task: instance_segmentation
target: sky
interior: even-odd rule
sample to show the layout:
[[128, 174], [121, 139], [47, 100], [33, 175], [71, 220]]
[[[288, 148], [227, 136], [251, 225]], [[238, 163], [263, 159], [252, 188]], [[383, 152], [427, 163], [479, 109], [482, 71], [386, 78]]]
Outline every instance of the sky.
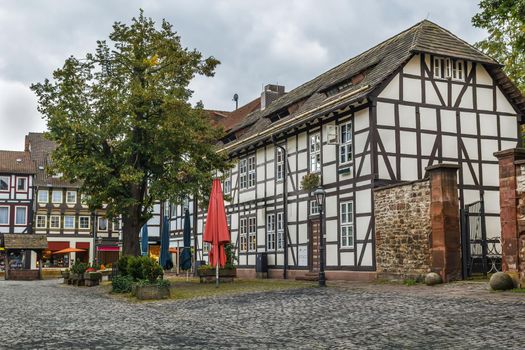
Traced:
[[283, 84], [288, 91], [426, 18], [446, 28], [471, 44], [484, 38], [487, 33], [471, 26], [471, 18], [478, 10], [478, 0], [272, 0], [24, 0], [0, 0], [0, 150], [23, 150], [25, 135], [29, 132], [45, 131], [47, 125], [38, 110], [36, 97], [29, 88], [32, 83], [42, 82], [70, 56], [82, 57], [95, 50], [96, 40], [107, 39], [115, 21], [127, 23], [143, 9], [147, 17], [152, 17], [158, 24], [164, 18], [170, 22], [181, 37], [183, 45], [191, 49], [196, 48], [206, 56], [213, 56], [221, 61], [213, 78], [198, 77], [189, 85], [194, 91], [192, 102], [202, 100], [207, 109], [231, 110], [236, 107], [231, 97], [237, 92], [240, 106], [259, 96], [264, 85], [272, 83]]

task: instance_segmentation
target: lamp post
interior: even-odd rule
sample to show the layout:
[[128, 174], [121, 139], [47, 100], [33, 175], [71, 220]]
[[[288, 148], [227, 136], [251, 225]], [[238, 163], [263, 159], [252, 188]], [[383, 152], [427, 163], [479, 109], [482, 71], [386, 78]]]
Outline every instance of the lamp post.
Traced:
[[325, 246], [324, 241], [323, 222], [324, 202], [326, 194], [325, 190], [320, 186], [314, 191], [314, 195], [319, 209], [319, 232], [320, 236], [319, 245], [320, 260], [319, 267], [319, 287], [326, 287], [325, 270], [324, 272], [325, 265]]

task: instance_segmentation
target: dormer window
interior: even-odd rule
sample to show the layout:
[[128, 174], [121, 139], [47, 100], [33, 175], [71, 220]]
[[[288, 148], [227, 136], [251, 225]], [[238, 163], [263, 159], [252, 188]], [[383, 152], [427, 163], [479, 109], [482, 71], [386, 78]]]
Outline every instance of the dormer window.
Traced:
[[464, 79], [464, 61], [460, 60], [453, 60], [451, 63], [452, 70], [452, 74], [451, 78], [454, 80], [458, 80], [463, 81]]
[[463, 60], [456, 60], [448, 58], [438, 57], [434, 57], [434, 69], [433, 71], [435, 79], [450, 79], [454, 80], [463, 81], [465, 76], [465, 64]]

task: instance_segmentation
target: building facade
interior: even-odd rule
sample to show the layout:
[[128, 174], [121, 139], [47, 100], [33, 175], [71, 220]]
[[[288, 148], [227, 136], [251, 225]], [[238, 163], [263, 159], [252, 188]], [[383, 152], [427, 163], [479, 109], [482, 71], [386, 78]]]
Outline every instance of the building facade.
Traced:
[[[80, 190], [80, 185], [66, 181], [59, 175], [50, 175], [45, 171], [50, 161], [51, 152], [55, 149], [56, 145], [51, 141], [45, 139], [43, 133], [31, 133], [26, 136], [26, 150], [30, 155], [36, 166], [34, 213], [34, 234], [47, 235], [48, 249], [44, 251], [43, 260], [44, 267], [68, 267], [71, 261], [80, 260], [88, 263], [96, 259], [101, 263], [107, 264], [118, 260], [119, 254], [120, 221], [109, 222], [105, 215], [104, 208], [92, 212], [84, 202], [84, 197]], [[68, 254], [54, 254], [55, 252], [67, 248], [78, 248], [86, 251]]]
[[[438, 25], [425, 20], [285, 94], [283, 89], [268, 86], [263, 93], [260, 109], [249, 114], [230, 128], [221, 148], [229, 154], [236, 164], [224, 181], [224, 193], [231, 199], [227, 204], [227, 216], [241, 274], [255, 275], [256, 254], [267, 252], [271, 275], [297, 276], [319, 269], [319, 218], [317, 205], [313, 197], [301, 188], [302, 177], [313, 172], [319, 175], [322, 187], [326, 190], [325, 211], [326, 270], [329, 278], [374, 278], [376, 269], [373, 189], [386, 185], [422, 179], [427, 176], [426, 168], [437, 163], [459, 164], [458, 183], [461, 206], [479, 200], [481, 195], [485, 198], [487, 231], [490, 236], [500, 236], [498, 164], [493, 152], [514, 147], [518, 144], [518, 123], [525, 110], [524, 98], [502, 71], [498, 63]], [[207, 250], [201, 239], [206, 217], [205, 208], [198, 208], [197, 227], [197, 258], [207, 256]], [[278, 94], [265, 104], [267, 90]]]

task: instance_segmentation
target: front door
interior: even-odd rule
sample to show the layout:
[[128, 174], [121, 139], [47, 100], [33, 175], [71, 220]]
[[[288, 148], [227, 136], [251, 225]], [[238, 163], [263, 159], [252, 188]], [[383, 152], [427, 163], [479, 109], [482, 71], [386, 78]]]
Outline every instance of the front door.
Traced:
[[310, 231], [310, 235], [309, 239], [310, 243], [309, 250], [309, 265], [310, 271], [315, 272], [319, 272], [320, 254], [320, 229], [319, 220], [310, 220], [309, 231]]

